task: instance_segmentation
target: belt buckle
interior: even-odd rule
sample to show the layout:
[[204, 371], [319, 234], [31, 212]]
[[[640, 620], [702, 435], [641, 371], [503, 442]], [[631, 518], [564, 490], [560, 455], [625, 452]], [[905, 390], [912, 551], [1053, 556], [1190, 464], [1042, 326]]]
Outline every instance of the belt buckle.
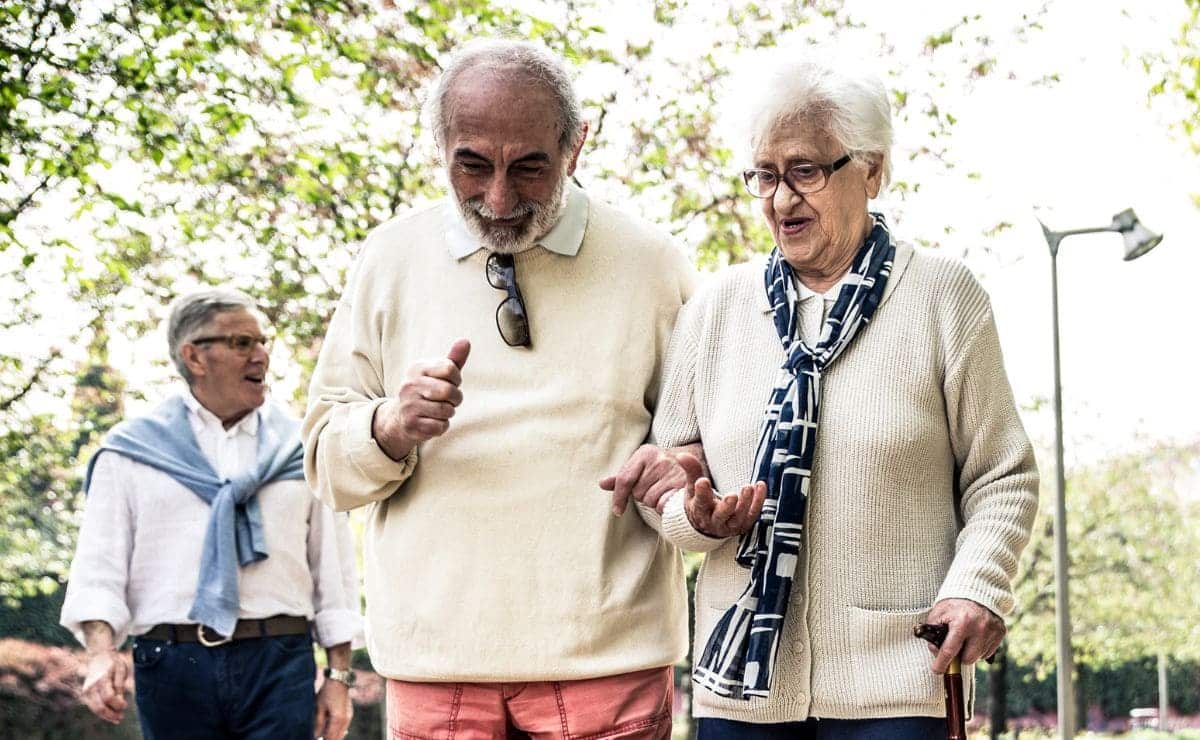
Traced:
[[223, 637], [219, 640], [211, 641], [206, 638], [204, 633], [205, 625], [201, 624], [197, 624], [197, 639], [199, 643], [207, 648], [216, 647], [228, 643], [232, 641], [232, 635]]

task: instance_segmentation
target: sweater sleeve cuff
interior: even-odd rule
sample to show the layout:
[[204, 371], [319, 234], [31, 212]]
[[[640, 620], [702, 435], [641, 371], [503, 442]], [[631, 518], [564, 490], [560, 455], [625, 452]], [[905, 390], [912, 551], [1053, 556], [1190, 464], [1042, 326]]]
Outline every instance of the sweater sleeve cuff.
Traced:
[[395, 461], [385, 453], [373, 436], [372, 429], [374, 415], [379, 406], [386, 402], [388, 398], [379, 398], [373, 402], [360, 404], [351, 413], [347, 430], [350, 437], [349, 447], [351, 460], [365, 478], [382, 486], [391, 483], [401, 483], [410, 477], [417, 464], [418, 450], [416, 446], [401, 460]]
[[119, 648], [127, 638], [131, 620], [131, 614], [126, 604], [107, 591], [95, 588], [70, 591], [65, 599], [59, 623], [71, 632], [80, 644], [86, 647], [82, 624], [91, 621], [102, 621], [109, 624], [114, 633], [113, 642], [114, 646]]
[[728, 539], [712, 537], [697, 530], [691, 523], [687, 516], [684, 508], [685, 494], [683, 489], [678, 489], [670, 494], [662, 515], [662, 535], [670, 542], [683, 550], [695, 552], [711, 552], [725, 543]]
[[1014, 610], [1015, 600], [1011, 593], [982, 583], [971, 584], [967, 583], [946, 581], [937, 595], [936, 602], [948, 599], [966, 599], [985, 607], [1003, 619]]

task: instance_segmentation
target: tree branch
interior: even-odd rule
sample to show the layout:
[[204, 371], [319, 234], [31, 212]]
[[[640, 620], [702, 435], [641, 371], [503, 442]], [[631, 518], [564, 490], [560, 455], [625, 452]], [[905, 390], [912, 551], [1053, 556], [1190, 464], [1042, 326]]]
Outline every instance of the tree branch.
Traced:
[[31, 392], [39, 383], [42, 375], [53, 361], [59, 357], [61, 353], [58, 349], [52, 349], [49, 356], [41, 361], [27, 380], [25, 384], [11, 396], [0, 401], [0, 413], [5, 412]]

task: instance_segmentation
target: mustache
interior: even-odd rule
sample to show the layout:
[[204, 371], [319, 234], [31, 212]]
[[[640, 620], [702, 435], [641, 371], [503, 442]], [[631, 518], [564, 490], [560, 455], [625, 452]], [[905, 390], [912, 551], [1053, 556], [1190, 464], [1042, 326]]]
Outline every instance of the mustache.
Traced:
[[522, 218], [534, 215], [538, 210], [538, 203], [531, 201], [523, 201], [518, 203], [509, 214], [499, 214], [485, 204], [480, 196], [467, 200], [463, 203], [464, 207], [480, 217], [490, 220], [505, 220], [515, 218]]

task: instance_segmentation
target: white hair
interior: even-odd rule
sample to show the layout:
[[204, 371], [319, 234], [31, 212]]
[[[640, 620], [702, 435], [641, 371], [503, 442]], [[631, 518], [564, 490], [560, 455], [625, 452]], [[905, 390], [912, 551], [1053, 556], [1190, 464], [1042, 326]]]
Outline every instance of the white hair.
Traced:
[[746, 148], [751, 155], [760, 143], [776, 126], [793, 121], [810, 122], [831, 135], [855, 161], [866, 164], [878, 156], [882, 165], [882, 186], [886, 186], [891, 177], [893, 133], [888, 93], [880, 78], [857, 58], [842, 58], [826, 47], [800, 52], [776, 49], [757, 55], [741, 73], [732, 76], [726, 110], [731, 111], [726, 135], [737, 148]]
[[444, 153], [454, 100], [450, 94], [458, 78], [465, 72], [477, 67], [486, 67], [492, 74], [523, 82], [532, 82], [543, 85], [554, 97], [558, 111], [559, 146], [562, 153], [569, 154], [579, 143], [582, 117], [581, 109], [567, 68], [561, 59], [543, 47], [529, 42], [504, 39], [477, 39], [469, 42], [451, 55], [441, 74], [431, 88], [423, 106], [422, 115], [426, 128], [432, 132], [439, 151]]

